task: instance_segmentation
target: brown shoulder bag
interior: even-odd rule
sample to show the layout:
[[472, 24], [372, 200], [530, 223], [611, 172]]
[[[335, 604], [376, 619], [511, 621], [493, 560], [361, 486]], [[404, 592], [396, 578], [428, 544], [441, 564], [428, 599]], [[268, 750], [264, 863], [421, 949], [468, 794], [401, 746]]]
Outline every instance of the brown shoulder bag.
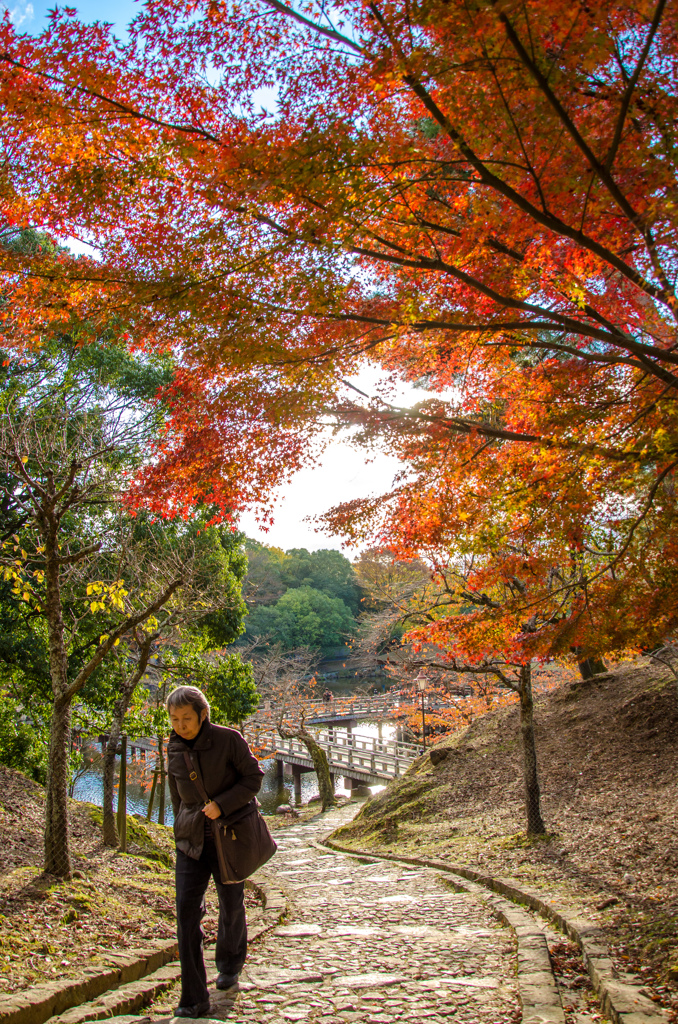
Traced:
[[[219, 862], [221, 879], [223, 884], [235, 884], [241, 882], [255, 872], [275, 854], [277, 847], [258, 808], [257, 801], [254, 797], [249, 803], [227, 818], [210, 819]], [[198, 758], [186, 750], [183, 756], [189, 771], [189, 777], [195, 786], [201, 799], [206, 805], [212, 799], [207, 793], [201, 775]]]

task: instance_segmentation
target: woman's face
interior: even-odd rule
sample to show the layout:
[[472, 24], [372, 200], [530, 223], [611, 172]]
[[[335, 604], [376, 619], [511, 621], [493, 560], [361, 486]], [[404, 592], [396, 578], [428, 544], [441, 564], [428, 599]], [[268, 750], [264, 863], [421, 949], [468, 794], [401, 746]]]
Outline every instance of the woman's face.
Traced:
[[170, 710], [169, 715], [172, 726], [177, 735], [186, 740], [193, 740], [198, 734], [202, 723], [205, 719], [208, 711], [204, 708], [199, 715], [195, 709], [190, 705], [182, 705], [184, 706], [174, 707]]

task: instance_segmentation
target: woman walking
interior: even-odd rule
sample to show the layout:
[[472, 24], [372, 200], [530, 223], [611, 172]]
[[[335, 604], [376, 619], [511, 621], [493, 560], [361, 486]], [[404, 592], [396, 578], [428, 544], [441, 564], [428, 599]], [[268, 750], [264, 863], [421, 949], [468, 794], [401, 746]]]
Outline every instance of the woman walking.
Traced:
[[247, 939], [243, 882], [223, 882], [214, 830], [217, 820], [228, 823], [240, 817], [249, 804], [256, 808], [255, 794], [260, 790], [263, 773], [241, 734], [236, 730], [211, 724], [209, 717], [209, 705], [202, 691], [192, 686], [180, 686], [167, 698], [167, 709], [173, 730], [168, 743], [168, 775], [174, 813], [174, 829], [176, 845], [176, 899], [182, 986], [180, 1005], [175, 1012], [176, 1017], [199, 1018], [209, 1014], [210, 1007], [203, 953], [203, 934], [201, 919], [205, 912], [204, 897], [211, 876], [216, 884], [220, 907], [215, 958], [218, 974], [217, 989], [226, 989], [235, 984], [246, 957]]

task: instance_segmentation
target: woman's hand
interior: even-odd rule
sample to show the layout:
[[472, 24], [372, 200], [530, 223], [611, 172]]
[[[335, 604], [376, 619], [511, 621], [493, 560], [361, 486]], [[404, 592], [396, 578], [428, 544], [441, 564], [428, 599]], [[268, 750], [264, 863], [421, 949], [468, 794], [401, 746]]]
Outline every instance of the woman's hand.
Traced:
[[212, 800], [203, 807], [203, 813], [213, 821], [221, 816], [222, 812], [220, 807], [216, 801]]

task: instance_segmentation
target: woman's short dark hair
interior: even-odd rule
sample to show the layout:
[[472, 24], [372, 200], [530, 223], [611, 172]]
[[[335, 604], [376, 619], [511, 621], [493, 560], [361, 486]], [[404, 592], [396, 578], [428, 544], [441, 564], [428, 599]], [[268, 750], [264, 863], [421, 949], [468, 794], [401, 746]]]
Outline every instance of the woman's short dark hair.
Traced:
[[204, 694], [197, 687], [185, 685], [176, 688], [168, 695], [166, 702], [166, 706], [168, 713], [180, 707], [190, 706], [195, 710], [199, 717], [203, 710], [207, 710], [207, 720], [209, 720], [210, 714], [210, 706]]

